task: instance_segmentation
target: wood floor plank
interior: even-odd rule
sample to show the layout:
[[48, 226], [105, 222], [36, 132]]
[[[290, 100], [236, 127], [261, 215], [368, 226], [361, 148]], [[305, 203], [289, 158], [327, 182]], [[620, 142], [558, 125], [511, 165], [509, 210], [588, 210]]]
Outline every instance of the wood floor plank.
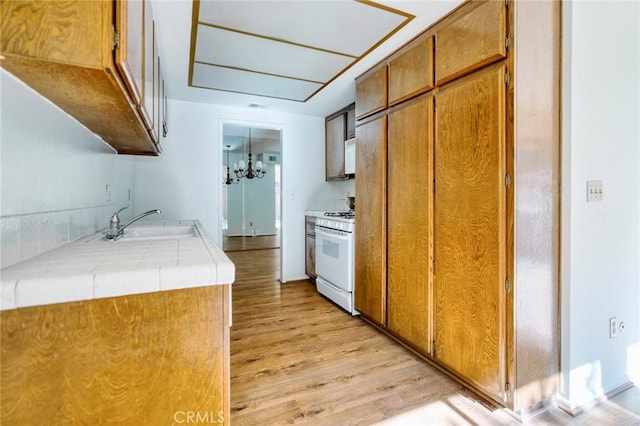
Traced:
[[[490, 409], [478, 402], [475, 396], [358, 317], [353, 317], [318, 294], [313, 283], [305, 281], [279, 283], [279, 250], [257, 250], [226, 253], [236, 265], [236, 281], [233, 285], [233, 325], [231, 329], [231, 420], [234, 425], [273, 425], [296, 424], [323, 425], [515, 425], [520, 424], [502, 410]], [[624, 393], [632, 397], [617, 397], [617, 403], [600, 404], [588, 412], [574, 418], [556, 408], [532, 419], [530, 423], [539, 425], [640, 424], [640, 417], [633, 408], [637, 403], [638, 387]]]

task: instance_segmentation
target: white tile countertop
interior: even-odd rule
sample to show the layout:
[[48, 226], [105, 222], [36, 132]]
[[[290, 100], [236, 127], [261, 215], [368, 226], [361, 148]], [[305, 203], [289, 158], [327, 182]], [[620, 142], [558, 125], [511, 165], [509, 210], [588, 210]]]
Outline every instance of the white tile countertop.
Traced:
[[[104, 230], [90, 235], [26, 261], [1, 270], [0, 310], [68, 302], [213, 285], [230, 284], [235, 280], [235, 266], [226, 255], [205, 232], [198, 221], [141, 222], [124, 230], [125, 237], [115, 242], [104, 239]], [[195, 227], [194, 233], [188, 235], [180, 233], [162, 235], [163, 230], [177, 230]], [[160, 231], [160, 237], [144, 236], [144, 231]], [[137, 230], [142, 236], [128, 238], [127, 232], [134, 236]]]

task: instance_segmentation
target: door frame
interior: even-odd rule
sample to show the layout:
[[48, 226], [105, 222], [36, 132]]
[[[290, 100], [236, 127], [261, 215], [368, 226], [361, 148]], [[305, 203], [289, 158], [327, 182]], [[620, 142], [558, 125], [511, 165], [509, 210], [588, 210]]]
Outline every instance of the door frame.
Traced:
[[[279, 280], [283, 284], [284, 262], [285, 257], [286, 215], [284, 191], [285, 185], [284, 178], [284, 160], [285, 158], [283, 146], [284, 125], [280, 124], [256, 121], [233, 119], [227, 119], [219, 118], [218, 135], [219, 171], [223, 171], [225, 166], [224, 163], [225, 159], [224, 152], [225, 147], [223, 132], [225, 124], [275, 130], [280, 131], [280, 233], [280, 265]], [[218, 226], [217, 233], [218, 239], [223, 249], [223, 241], [224, 199], [224, 190], [218, 190]], [[224, 185], [222, 178], [222, 173], [218, 173], [219, 185]]]

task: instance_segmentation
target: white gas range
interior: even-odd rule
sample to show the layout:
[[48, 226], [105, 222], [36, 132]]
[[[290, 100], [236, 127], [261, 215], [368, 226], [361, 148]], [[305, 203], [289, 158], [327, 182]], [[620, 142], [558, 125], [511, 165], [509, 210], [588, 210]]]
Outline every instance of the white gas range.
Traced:
[[352, 211], [349, 212], [325, 212], [323, 216], [317, 215], [315, 228], [316, 242], [316, 285], [317, 291], [353, 315], [359, 314], [354, 307], [354, 266], [355, 252], [354, 248], [355, 216]]

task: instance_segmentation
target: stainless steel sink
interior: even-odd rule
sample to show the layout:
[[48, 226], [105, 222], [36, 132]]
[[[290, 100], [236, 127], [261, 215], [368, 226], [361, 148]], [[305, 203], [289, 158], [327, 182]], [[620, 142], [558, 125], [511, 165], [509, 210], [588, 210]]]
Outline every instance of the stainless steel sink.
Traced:
[[[127, 228], [122, 236], [116, 241], [135, 241], [150, 240], [173, 239], [179, 239], [199, 237], [200, 235], [195, 225], [187, 224], [189, 225], [179, 225], [157, 226], [149, 225], [135, 226], [131, 226]], [[107, 239], [103, 234], [98, 237], [87, 241], [90, 242], [105, 240]]]
[[170, 226], [151, 226], [129, 227], [121, 238], [122, 240], [141, 239], [177, 239], [184, 238], [199, 237], [199, 233], [194, 225], [172, 225]]

